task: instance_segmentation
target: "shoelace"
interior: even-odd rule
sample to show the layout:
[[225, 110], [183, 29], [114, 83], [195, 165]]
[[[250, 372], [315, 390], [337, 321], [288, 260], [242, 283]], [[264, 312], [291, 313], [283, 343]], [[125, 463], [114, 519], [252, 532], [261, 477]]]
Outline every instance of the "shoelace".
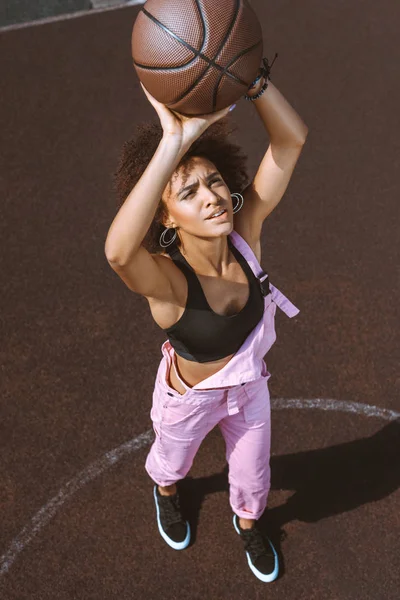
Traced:
[[264, 542], [261, 532], [254, 526], [252, 529], [241, 532], [243, 538], [245, 543], [245, 550], [250, 553], [251, 558], [254, 563], [259, 557], [269, 553], [268, 550], [269, 544]]
[[159, 498], [159, 502], [162, 518], [166, 528], [175, 523], [183, 522], [181, 513], [180, 508], [179, 496], [177, 494], [173, 496], [162, 496]]

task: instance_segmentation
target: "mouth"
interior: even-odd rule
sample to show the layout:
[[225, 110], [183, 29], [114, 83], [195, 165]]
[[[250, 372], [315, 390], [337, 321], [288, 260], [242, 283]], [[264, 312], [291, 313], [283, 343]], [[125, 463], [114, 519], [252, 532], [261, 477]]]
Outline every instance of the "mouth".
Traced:
[[228, 216], [227, 210], [226, 209], [222, 209], [222, 212], [217, 212], [218, 216], [209, 217], [205, 220], [222, 220]]

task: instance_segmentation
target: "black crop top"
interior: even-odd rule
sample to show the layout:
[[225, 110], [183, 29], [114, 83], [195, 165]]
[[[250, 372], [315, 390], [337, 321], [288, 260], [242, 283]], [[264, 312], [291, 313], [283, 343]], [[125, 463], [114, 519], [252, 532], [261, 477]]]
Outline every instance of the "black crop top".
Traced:
[[250, 293], [246, 305], [235, 315], [225, 316], [215, 313], [209, 305], [195, 272], [183, 256], [177, 247], [168, 251], [172, 259], [185, 275], [188, 283], [188, 294], [185, 310], [178, 322], [168, 328], [163, 329], [167, 334], [170, 342], [177, 354], [189, 360], [201, 363], [217, 360], [235, 353], [262, 318], [264, 309], [264, 299], [259, 280], [254, 274], [246, 260], [234, 245], [228, 236], [228, 245], [244, 271], [250, 284]]

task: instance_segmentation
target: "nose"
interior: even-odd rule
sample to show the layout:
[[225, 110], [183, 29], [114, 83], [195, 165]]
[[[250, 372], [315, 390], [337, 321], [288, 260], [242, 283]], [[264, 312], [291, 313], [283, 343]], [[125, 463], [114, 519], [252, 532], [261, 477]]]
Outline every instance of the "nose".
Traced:
[[222, 202], [221, 198], [213, 193], [213, 197], [209, 199], [209, 200], [205, 205], [205, 211], [209, 213], [221, 206]]
[[208, 200], [208, 203], [211, 203], [217, 201], [222, 197], [209, 187], [210, 186], [205, 185], [205, 195]]

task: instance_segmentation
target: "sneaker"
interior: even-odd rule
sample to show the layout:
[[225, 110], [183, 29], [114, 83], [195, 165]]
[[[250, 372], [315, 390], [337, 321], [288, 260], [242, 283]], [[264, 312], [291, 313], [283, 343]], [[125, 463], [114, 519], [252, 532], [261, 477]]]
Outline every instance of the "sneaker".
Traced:
[[177, 550], [185, 549], [189, 544], [191, 532], [189, 523], [182, 518], [180, 508], [178, 492], [171, 496], [165, 496], [161, 495], [156, 484], [153, 491], [156, 507], [158, 528], [161, 535], [168, 545]]
[[248, 564], [250, 568], [257, 578], [265, 582], [271, 582], [277, 578], [279, 569], [277, 553], [270, 540], [264, 536], [255, 524], [252, 529], [242, 529], [239, 524], [239, 517], [234, 513], [233, 522], [235, 529], [244, 542]]

